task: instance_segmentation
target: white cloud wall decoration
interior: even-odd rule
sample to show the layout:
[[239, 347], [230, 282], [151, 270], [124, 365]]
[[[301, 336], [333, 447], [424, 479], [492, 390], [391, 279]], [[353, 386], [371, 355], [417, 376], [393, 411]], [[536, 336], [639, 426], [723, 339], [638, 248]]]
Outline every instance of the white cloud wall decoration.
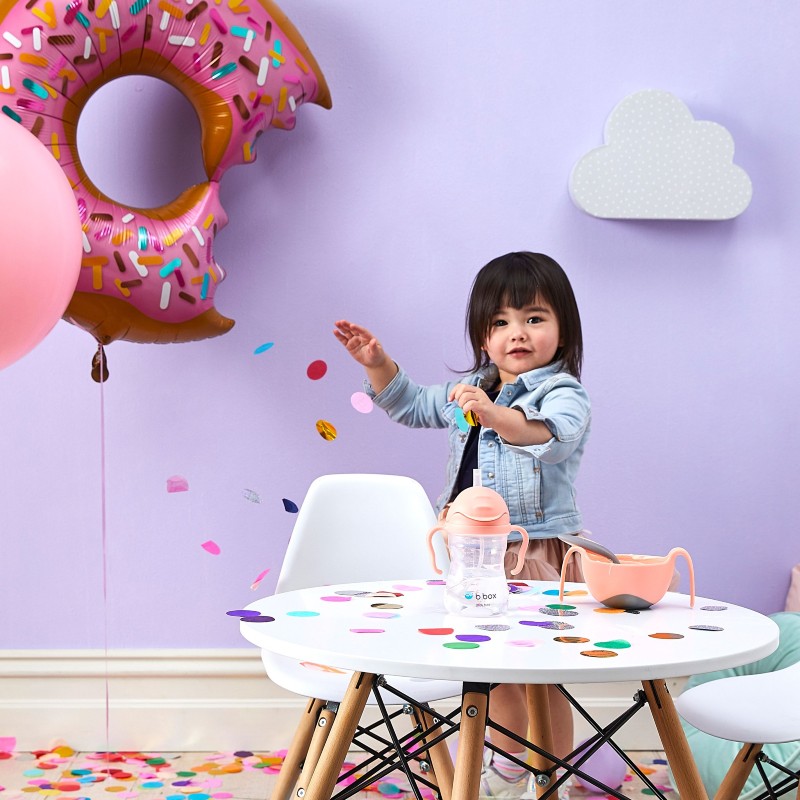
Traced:
[[726, 128], [714, 122], [695, 120], [689, 108], [673, 94], [659, 90], [644, 90], [626, 97], [611, 112], [604, 129], [605, 145], [592, 150], [582, 157], [574, 167], [569, 180], [570, 195], [576, 206], [590, 215], [603, 218], [632, 219], [726, 220], [738, 216], [748, 207], [752, 196], [752, 183], [747, 173], [733, 162], [734, 142]]

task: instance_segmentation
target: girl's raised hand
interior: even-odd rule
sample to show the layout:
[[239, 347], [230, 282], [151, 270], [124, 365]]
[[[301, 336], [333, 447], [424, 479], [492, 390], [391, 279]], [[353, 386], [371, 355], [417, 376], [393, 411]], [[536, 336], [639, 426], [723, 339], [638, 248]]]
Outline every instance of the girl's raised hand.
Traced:
[[334, 334], [338, 341], [344, 345], [352, 357], [366, 368], [373, 368], [382, 366], [387, 361], [387, 356], [378, 340], [364, 327], [345, 320], [340, 320], [335, 322]]

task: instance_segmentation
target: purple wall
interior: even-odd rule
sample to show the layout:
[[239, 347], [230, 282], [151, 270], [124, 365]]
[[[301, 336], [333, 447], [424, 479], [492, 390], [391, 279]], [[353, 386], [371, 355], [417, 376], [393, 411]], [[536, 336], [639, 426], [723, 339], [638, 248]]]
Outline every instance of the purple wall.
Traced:
[[[466, 362], [462, 315], [470, 280], [485, 261], [510, 249], [534, 249], [556, 256], [572, 277], [583, 315], [586, 344], [585, 382], [594, 400], [594, 426], [577, 489], [587, 525], [599, 540], [619, 551], [661, 554], [680, 544], [694, 555], [699, 593], [771, 612], [782, 608], [791, 565], [800, 560], [793, 486], [798, 470], [797, 359], [800, 226], [798, 99], [800, 6], [766, 1], [576, 3], [284, 0], [284, 9], [308, 41], [331, 86], [335, 108], [303, 107], [294, 133], [272, 132], [261, 139], [256, 163], [229, 171], [222, 184], [222, 201], [231, 221], [217, 238], [216, 254], [229, 276], [216, 295], [219, 311], [238, 320], [232, 332], [219, 339], [167, 347], [116, 343], [107, 349], [111, 378], [105, 387], [107, 599], [103, 590], [99, 386], [88, 377], [94, 340], [63, 321], [33, 353], [0, 374], [0, 507], [3, 548], [0, 564], [0, 646], [11, 648], [102, 648], [105, 606], [109, 647], [245, 647], [236, 622], [223, 613], [272, 591], [294, 518], [283, 509], [281, 497], [300, 503], [312, 478], [325, 472], [374, 471], [414, 475], [435, 498], [443, 477], [445, 434], [396, 427], [380, 412], [361, 415], [349, 405], [362, 373], [331, 336], [332, 321], [345, 316], [375, 329], [389, 352], [421, 381], [438, 381]], [[751, 176], [755, 194], [748, 210], [733, 222], [703, 223], [601, 221], [581, 213], [568, 199], [567, 180], [577, 158], [602, 143], [603, 121], [621, 98], [646, 87], [668, 90], [685, 101], [697, 118], [721, 122], [735, 138], [737, 161]], [[81, 125], [81, 148], [92, 177], [120, 199], [157, 204], [200, 177], [198, 125], [170, 91], [136, 77], [93, 101]], [[168, 495], [165, 480], [176, 473], [189, 479], [190, 492]], [[333, 422], [340, 436], [327, 443], [314, 430], [319, 417]], [[309, 381], [305, 367], [318, 358], [330, 365], [323, 380]], [[267, 566], [273, 570], [256, 593], [249, 584]], [[210, 538], [223, 548], [216, 558], [199, 547]], [[261, 505], [244, 499], [245, 488], [259, 493]], [[258, 357], [252, 351], [268, 340], [276, 345]]]

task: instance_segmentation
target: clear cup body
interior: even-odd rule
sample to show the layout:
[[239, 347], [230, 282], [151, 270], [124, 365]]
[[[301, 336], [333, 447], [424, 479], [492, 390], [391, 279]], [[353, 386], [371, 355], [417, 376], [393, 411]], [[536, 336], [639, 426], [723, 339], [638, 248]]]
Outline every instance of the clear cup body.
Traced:
[[446, 580], [445, 595], [445, 607], [448, 612], [469, 617], [488, 617], [507, 613], [509, 592], [504, 569], [504, 561], [507, 539], [506, 535], [474, 535], [449, 532], [448, 541], [450, 564]]

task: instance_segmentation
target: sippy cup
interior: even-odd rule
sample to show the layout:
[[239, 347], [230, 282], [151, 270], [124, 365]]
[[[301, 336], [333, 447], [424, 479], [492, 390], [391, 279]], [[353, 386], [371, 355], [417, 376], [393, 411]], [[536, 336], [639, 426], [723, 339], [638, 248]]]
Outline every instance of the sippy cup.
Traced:
[[522, 535], [522, 545], [512, 575], [521, 571], [528, 542], [528, 534], [524, 528], [510, 525], [508, 508], [502, 497], [492, 489], [476, 486], [464, 490], [455, 499], [448, 510], [444, 524], [437, 525], [428, 534], [428, 545], [435, 571], [440, 574], [432, 544], [432, 536], [442, 530], [449, 551], [450, 565], [446, 580], [445, 607], [448, 612], [470, 617], [485, 617], [504, 614], [507, 609], [509, 592], [503, 565], [509, 531], [519, 531]]

